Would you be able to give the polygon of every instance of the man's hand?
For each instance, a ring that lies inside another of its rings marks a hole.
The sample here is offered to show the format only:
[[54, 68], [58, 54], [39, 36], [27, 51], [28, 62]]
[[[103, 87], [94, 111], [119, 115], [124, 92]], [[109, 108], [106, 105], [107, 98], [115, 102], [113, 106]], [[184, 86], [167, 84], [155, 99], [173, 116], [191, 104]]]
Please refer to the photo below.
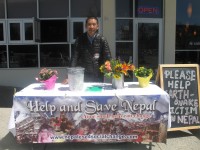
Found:
[[62, 82], [62, 84], [68, 84], [68, 79], [64, 79]]

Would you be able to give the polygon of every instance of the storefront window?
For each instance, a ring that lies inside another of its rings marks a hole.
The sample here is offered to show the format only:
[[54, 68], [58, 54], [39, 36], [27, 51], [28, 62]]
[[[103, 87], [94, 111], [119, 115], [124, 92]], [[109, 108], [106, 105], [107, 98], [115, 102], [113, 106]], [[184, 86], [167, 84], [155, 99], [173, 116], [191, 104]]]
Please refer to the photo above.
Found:
[[138, 65], [141, 66], [146, 66], [150, 67], [154, 69], [157, 69], [158, 62], [159, 48], [159, 40], [158, 42], [159, 36], [159, 24], [157, 23], [139, 23], [138, 26]]
[[69, 52], [69, 45], [67, 44], [50, 44], [46, 45], [41, 45], [40, 48], [40, 66], [43, 67], [65, 67], [69, 65], [69, 59], [70, 61]]
[[122, 0], [124, 1], [120, 0], [116, 0], [116, 17], [133, 17], [133, 0]]
[[6, 46], [4, 45], [0, 45], [0, 68], [6, 68], [7, 66], [7, 55]]
[[[75, 40], [81, 33], [85, 32], [85, 18], [89, 16], [95, 16], [99, 18], [99, 22], [101, 23], [101, 4], [102, 0], [61, 0], [57, 1], [53, 0], [0, 0], [0, 43], [4, 44], [7, 51], [5, 55], [0, 55], [0, 67], [13, 68], [40, 67], [64, 67], [69, 65], [69, 60], [72, 54], [73, 44]], [[5, 52], [0, 46], [0, 54]], [[101, 28], [99, 31], [101, 32]]]
[[3, 19], [5, 18], [5, 7], [4, 0], [0, 0], [0, 18]]
[[40, 21], [41, 23], [41, 42], [67, 42], [67, 20], [42, 20]]
[[83, 22], [74, 22], [73, 27], [73, 39], [77, 39], [84, 31], [84, 26]]
[[135, 17], [142, 18], [162, 18], [163, 16], [163, 0], [155, 0], [157, 1], [153, 0], [135, 0]]
[[71, 0], [71, 17], [84, 17], [93, 16], [100, 17], [101, 15], [101, 0]]
[[38, 67], [38, 54], [37, 45], [9, 45], [9, 67], [12, 68], [23, 68], [34, 67]]
[[17, 23], [13, 22], [11, 23], [10, 24], [10, 40], [13, 41], [20, 41], [21, 39], [21, 24], [16, 22]]
[[25, 19], [19, 20], [21, 19], [11, 19], [8, 21], [9, 31], [9, 43], [32, 43], [34, 42], [33, 25], [33, 20]]
[[39, 0], [39, 4], [40, 18], [65, 18], [69, 16], [69, 0], [57, 0], [59, 1], [51, 0]]
[[25, 34], [25, 38], [24, 36], [25, 40], [33, 40], [33, 23], [24, 23], [24, 28], [25, 32], [24, 30]]
[[4, 22], [0, 22], [0, 43], [1, 43], [5, 41], [5, 35], [4, 26]]
[[116, 45], [116, 49], [117, 47], [116, 52], [116, 58], [120, 58], [119, 59], [127, 62], [131, 61], [132, 63], [133, 59], [132, 61], [133, 51], [133, 43], [131, 42], [117, 42]]
[[200, 64], [200, 51], [176, 51], [175, 55], [176, 59], [175, 63], [178, 64]]
[[37, 1], [35, 0], [21, 0], [23, 1], [15, 0], [7, 0], [7, 6], [8, 18], [28, 18], [37, 17]]
[[196, 0], [192, 0], [188, 1], [177, 0], [177, 4], [176, 29], [176, 50], [189, 50], [200, 49], [200, 12], [199, 8], [200, 4], [200, 1]]
[[120, 19], [116, 20], [116, 40], [133, 40], [133, 20], [129, 19]]

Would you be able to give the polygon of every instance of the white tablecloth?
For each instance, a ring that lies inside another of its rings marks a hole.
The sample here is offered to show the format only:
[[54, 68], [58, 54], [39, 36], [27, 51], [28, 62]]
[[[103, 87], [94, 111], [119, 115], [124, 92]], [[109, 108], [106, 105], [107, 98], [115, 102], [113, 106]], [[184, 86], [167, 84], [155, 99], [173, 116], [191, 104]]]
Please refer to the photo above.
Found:
[[[112, 89], [112, 88], [111, 84], [105, 83], [85, 83], [82, 91], [69, 91], [69, 89], [68, 85], [64, 85], [59, 83], [56, 83], [55, 88], [52, 90], [44, 90], [44, 89], [41, 83], [35, 83], [28, 86], [23, 89], [15, 94], [14, 98], [14, 102], [19, 97], [38, 97], [43, 96], [41, 97], [61, 96], [65, 97], [82, 96], [102, 96], [100, 97], [107, 96], [115, 96], [120, 98], [122, 96], [132, 96], [132, 95], [136, 96], [145, 95], [149, 96], [154, 95], [160, 95], [160, 99], [161, 99], [157, 105], [157, 111], [159, 111], [159, 113], [166, 113], [167, 111], [168, 119], [167, 117], [168, 123], [168, 129], [171, 125], [170, 119], [171, 121], [170, 113], [169, 108], [170, 110], [170, 99], [168, 94], [155, 84], [150, 84], [148, 87], [142, 88], [139, 87], [138, 82], [125, 82], [125, 87], [122, 89]], [[20, 122], [20, 119], [16, 120], [16, 114], [15, 114], [19, 106], [17, 103], [14, 103], [12, 111], [10, 118], [9, 127], [8, 126], [10, 133], [11, 131], [15, 137], [16, 134], [15, 122]], [[141, 99], [143, 100], [141, 101], [149, 101], [147, 100]]]

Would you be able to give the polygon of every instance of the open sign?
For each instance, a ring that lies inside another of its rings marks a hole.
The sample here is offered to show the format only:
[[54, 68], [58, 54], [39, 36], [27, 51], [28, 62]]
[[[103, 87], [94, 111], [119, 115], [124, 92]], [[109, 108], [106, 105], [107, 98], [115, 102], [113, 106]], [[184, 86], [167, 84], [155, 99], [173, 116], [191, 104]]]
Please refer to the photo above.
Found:
[[140, 14], [147, 14], [145, 15], [149, 14], [153, 14], [156, 15], [160, 14], [160, 9], [157, 7], [141, 6], [139, 8], [138, 6], [137, 13]]

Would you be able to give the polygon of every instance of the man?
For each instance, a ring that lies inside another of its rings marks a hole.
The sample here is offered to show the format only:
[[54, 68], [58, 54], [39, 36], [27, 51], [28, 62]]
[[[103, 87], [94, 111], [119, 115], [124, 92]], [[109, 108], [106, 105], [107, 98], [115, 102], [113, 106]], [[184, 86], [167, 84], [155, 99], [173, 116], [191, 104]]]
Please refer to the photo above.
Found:
[[98, 33], [99, 25], [98, 19], [95, 17], [88, 17], [86, 20], [86, 24], [85, 26], [87, 31], [77, 38], [75, 42], [75, 48], [73, 53], [72, 51], [71, 67], [74, 67], [79, 66], [85, 68], [84, 81], [87, 82], [103, 82], [103, 75], [104, 74], [100, 73], [99, 67], [107, 60], [111, 60], [111, 55], [109, 47], [107, 40], [103, 36]]

